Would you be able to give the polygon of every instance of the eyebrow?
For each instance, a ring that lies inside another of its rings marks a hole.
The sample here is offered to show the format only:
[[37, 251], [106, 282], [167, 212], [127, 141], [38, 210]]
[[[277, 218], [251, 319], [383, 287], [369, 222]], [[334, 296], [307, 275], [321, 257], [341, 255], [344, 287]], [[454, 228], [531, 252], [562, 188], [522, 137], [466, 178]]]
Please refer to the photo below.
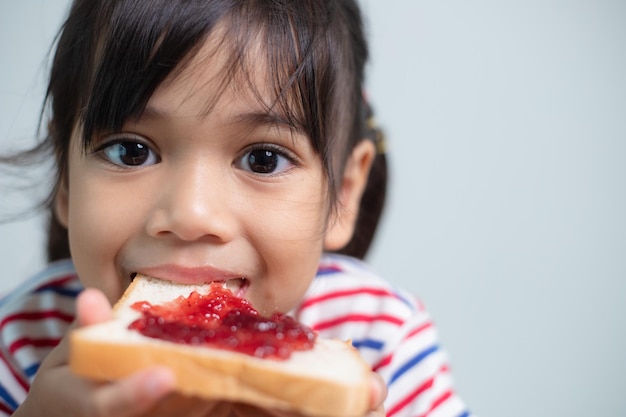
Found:
[[[265, 126], [280, 129], [286, 128], [295, 133], [307, 134], [302, 124], [296, 119], [287, 117], [271, 111], [264, 112], [260, 111], [252, 111], [237, 114], [232, 117], [232, 123], [250, 126], [256, 128]], [[168, 112], [148, 104], [141, 113], [139, 118], [148, 117], [146, 118], [163, 119], [169, 117]]]
[[279, 130], [286, 128], [295, 133], [305, 134], [305, 130], [302, 125], [302, 124], [292, 118], [285, 117], [279, 114], [272, 112], [250, 112], [248, 113], [242, 113], [234, 116], [233, 119], [234, 123], [247, 125], [257, 127], [262, 127], [264, 126], [276, 128]]

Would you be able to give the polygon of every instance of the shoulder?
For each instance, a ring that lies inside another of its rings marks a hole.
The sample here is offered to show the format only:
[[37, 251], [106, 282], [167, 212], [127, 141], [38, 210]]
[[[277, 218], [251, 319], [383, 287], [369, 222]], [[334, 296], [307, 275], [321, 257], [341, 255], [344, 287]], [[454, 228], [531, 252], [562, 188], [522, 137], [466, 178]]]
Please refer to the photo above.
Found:
[[65, 334], [75, 316], [75, 298], [82, 289], [72, 264], [69, 260], [53, 262], [43, 270], [0, 299], [0, 382], [0, 410], [2, 402], [12, 407], [20, 401], [27, 391], [33, 377], [43, 359], [59, 342]]
[[48, 309], [53, 307], [52, 300], [59, 302], [68, 301], [73, 305], [73, 300], [83, 288], [77, 276], [73, 265], [70, 260], [61, 260], [50, 264], [40, 272], [24, 282], [12, 291], [0, 298], [0, 318], [5, 325], [8, 317], [23, 311], [34, 311], [42, 309]]
[[349, 310], [353, 310], [357, 307], [364, 308], [373, 313], [394, 313], [399, 319], [406, 318], [424, 310], [417, 297], [393, 285], [379, 276], [369, 265], [358, 259], [342, 255], [326, 254], [321, 259], [317, 274], [299, 309], [304, 309], [323, 304], [327, 307], [342, 307], [346, 309], [349, 305]]
[[325, 255], [321, 260], [317, 275], [297, 312], [298, 318], [316, 330], [321, 337], [349, 339], [375, 371], [383, 377], [388, 387], [388, 397], [385, 404], [388, 415], [403, 416], [424, 414], [429, 410], [447, 416], [468, 415], [462, 402], [454, 392], [445, 351], [440, 347], [437, 332], [430, 316], [416, 296], [396, 287], [376, 274], [368, 265], [357, 259], [339, 255]]
[[20, 305], [27, 298], [34, 295], [49, 292], [66, 293], [71, 296], [75, 296], [82, 288], [78, 280], [73, 264], [70, 259], [65, 259], [48, 264], [43, 270], [22, 283], [16, 288], [10, 292], [0, 297], [0, 315], [4, 315], [9, 311]]
[[348, 339], [372, 362], [376, 361], [384, 351], [392, 346], [388, 343], [394, 339], [403, 338], [402, 334], [408, 332], [407, 327], [419, 326], [428, 321], [427, 315], [416, 297], [396, 287], [379, 276], [365, 263], [357, 259], [339, 255], [324, 255], [320, 263], [317, 275], [296, 312], [298, 319], [310, 326], [319, 333], [321, 337]]
[[[3, 346], [12, 346], [25, 332], [32, 336], [36, 333], [54, 333], [50, 322], [70, 323], [74, 317], [74, 302], [77, 295], [83, 288], [78, 279], [72, 263], [68, 260], [62, 260], [50, 264], [43, 270], [24, 282], [18, 287], [0, 299], [0, 341]], [[15, 351], [15, 347], [11, 350]]]

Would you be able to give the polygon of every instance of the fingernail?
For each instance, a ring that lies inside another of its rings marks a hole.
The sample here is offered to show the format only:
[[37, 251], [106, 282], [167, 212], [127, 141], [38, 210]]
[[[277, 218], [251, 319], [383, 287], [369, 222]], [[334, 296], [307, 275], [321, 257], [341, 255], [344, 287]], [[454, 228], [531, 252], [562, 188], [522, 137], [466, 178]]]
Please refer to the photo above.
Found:
[[152, 370], [145, 376], [146, 380], [145, 384], [143, 386], [144, 393], [148, 396], [152, 398], [162, 397], [165, 394], [171, 391], [175, 383], [175, 377], [170, 370], [161, 368]]

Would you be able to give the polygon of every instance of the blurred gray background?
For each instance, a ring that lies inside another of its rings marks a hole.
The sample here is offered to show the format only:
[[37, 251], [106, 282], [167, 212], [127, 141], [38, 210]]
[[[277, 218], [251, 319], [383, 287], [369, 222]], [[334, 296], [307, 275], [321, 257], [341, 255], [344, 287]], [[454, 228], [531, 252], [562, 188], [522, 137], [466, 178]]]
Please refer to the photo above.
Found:
[[[626, 2], [614, 0], [472, 1], [362, 0], [373, 55], [368, 71], [369, 94], [388, 137], [392, 183], [388, 211], [369, 261], [389, 280], [419, 295], [433, 316], [451, 360], [459, 392], [473, 410], [482, 416], [626, 416], [626, 219]], [[69, 3], [64, 0], [1, 1], [0, 15], [0, 150], [7, 151], [34, 136], [44, 87], [47, 51]], [[41, 218], [32, 217], [0, 227], [0, 291], [6, 291], [43, 266]], [[15, 193], [9, 190], [17, 179], [2, 173], [2, 215], [28, 208], [35, 192]]]

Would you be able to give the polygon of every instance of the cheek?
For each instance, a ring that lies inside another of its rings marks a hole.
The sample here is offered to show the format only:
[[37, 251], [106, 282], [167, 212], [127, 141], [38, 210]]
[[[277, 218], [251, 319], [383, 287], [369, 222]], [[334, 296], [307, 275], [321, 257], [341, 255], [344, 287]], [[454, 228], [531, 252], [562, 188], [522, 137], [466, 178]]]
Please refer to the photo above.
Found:
[[122, 294], [123, 286], [117, 268], [116, 260], [133, 228], [132, 211], [128, 210], [126, 205], [120, 204], [119, 198], [115, 198], [107, 191], [107, 187], [99, 187], [97, 181], [92, 181], [87, 174], [70, 181], [68, 232], [72, 257], [78, 273], [84, 285], [102, 290], [110, 300], [115, 300]]
[[254, 246], [265, 264], [267, 285], [264, 290], [262, 309], [268, 312], [278, 310], [284, 312], [293, 309], [305, 293], [316, 273], [322, 251], [326, 219], [325, 203], [319, 197], [314, 198], [292, 195], [290, 199], [259, 209], [259, 205], [254, 213], [256, 230], [252, 233], [255, 237]]
[[253, 230], [255, 235], [262, 236], [264, 240], [270, 241], [274, 244], [283, 245], [283, 250], [298, 250], [301, 246], [308, 247], [323, 239], [326, 228], [328, 210], [320, 191], [310, 186], [305, 188], [308, 192], [299, 190], [270, 198], [261, 198], [249, 199], [244, 203], [247, 207], [247, 212], [244, 216]]

